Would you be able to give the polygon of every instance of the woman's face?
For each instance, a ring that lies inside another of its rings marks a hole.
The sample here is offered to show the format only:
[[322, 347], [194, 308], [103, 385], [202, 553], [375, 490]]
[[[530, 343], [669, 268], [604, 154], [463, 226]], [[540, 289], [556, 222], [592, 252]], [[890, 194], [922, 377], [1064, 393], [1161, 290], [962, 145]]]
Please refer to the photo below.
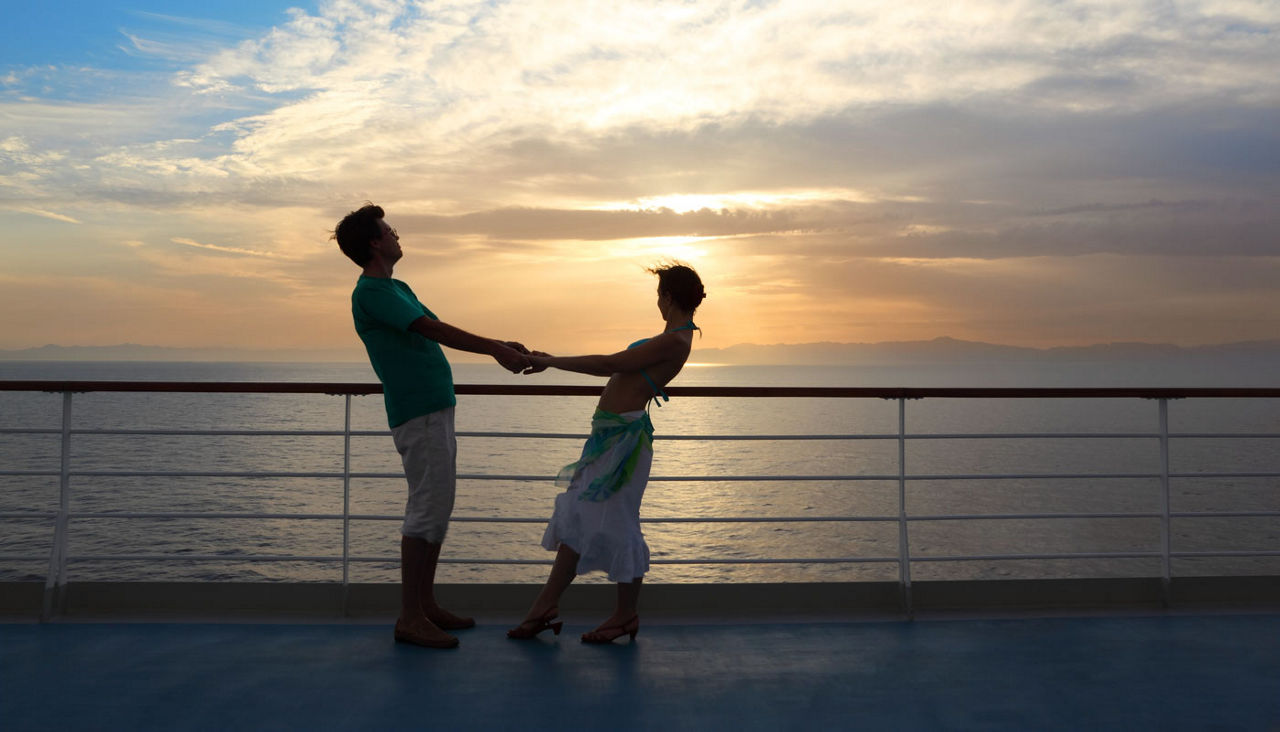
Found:
[[657, 305], [660, 313], [664, 319], [667, 317], [667, 313], [671, 303], [671, 299], [670, 294], [663, 291], [659, 288], [657, 291]]

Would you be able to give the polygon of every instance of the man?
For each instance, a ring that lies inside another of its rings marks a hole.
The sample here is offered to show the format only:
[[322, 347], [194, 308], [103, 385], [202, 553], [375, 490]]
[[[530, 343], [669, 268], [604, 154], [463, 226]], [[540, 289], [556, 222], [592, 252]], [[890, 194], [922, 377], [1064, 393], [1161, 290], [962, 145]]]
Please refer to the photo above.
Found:
[[434, 595], [434, 576], [454, 501], [456, 482], [455, 395], [450, 367], [440, 346], [490, 355], [503, 367], [516, 373], [529, 366], [525, 348], [520, 344], [481, 337], [442, 322], [418, 300], [408, 285], [392, 277], [393, 268], [403, 255], [397, 232], [384, 221], [384, 209], [370, 203], [344, 217], [333, 234], [343, 252], [363, 269], [351, 297], [355, 329], [365, 345], [370, 361], [383, 386], [388, 422], [408, 480], [408, 498], [401, 532], [402, 606], [395, 628], [395, 640], [433, 648], [454, 648], [459, 640], [445, 631], [474, 627], [474, 619], [456, 616], [438, 605]]

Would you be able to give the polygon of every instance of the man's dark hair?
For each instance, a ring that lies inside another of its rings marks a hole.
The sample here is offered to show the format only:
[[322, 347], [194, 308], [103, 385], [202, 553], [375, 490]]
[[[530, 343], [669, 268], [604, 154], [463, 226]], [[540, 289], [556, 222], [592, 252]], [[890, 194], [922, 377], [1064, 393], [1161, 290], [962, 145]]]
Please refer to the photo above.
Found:
[[371, 260], [370, 241], [380, 238], [382, 234], [377, 222], [385, 217], [384, 210], [379, 206], [368, 203], [361, 208], [346, 215], [337, 226], [331, 238], [335, 239], [343, 253], [363, 268]]
[[691, 268], [686, 265], [678, 263], [671, 263], [648, 269], [650, 273], [657, 275], [659, 279], [658, 291], [670, 294], [674, 301], [681, 309], [693, 313], [706, 296], [705, 290], [698, 274]]

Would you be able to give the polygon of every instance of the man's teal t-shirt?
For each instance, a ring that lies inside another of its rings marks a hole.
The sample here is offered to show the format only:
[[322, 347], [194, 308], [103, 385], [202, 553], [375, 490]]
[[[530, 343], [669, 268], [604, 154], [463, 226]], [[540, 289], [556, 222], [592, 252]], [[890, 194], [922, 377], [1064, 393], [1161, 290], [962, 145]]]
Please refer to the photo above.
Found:
[[451, 369], [438, 343], [408, 330], [410, 324], [424, 315], [434, 320], [439, 319], [420, 302], [407, 284], [396, 279], [370, 277], [361, 275], [352, 294], [352, 306], [355, 328], [365, 346], [373, 368], [384, 386], [384, 399], [389, 425], [393, 428], [410, 419], [456, 405]]

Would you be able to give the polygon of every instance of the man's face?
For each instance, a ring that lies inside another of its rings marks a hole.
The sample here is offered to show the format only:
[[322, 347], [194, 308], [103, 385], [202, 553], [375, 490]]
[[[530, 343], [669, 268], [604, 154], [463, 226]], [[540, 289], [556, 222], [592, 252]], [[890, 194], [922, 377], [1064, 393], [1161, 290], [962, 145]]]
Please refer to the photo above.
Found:
[[375, 241], [378, 248], [382, 255], [392, 262], [398, 261], [403, 255], [402, 249], [399, 243], [399, 238], [395, 229], [388, 225], [385, 220], [379, 219], [377, 223], [381, 234], [379, 238]]

